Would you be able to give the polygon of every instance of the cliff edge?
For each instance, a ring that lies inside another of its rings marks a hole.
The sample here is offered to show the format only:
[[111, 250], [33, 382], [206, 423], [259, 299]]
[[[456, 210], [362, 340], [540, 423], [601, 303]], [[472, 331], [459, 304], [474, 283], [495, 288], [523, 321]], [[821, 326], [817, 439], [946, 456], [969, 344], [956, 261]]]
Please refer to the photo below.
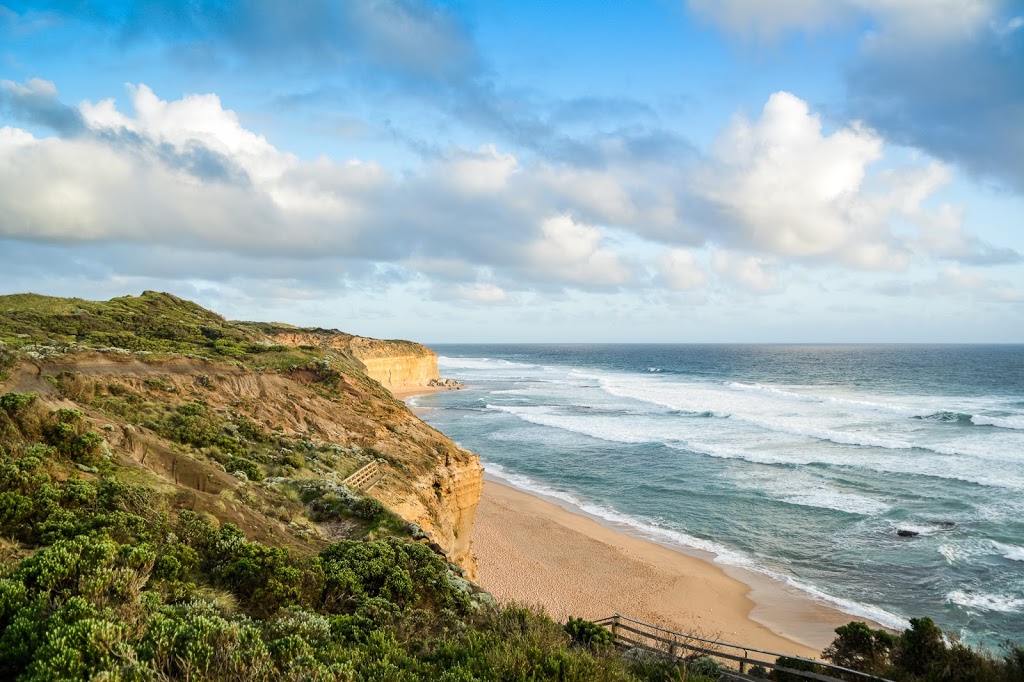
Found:
[[293, 347], [329, 349], [346, 353], [360, 362], [366, 375], [392, 391], [420, 387], [427, 387], [439, 379], [437, 356], [432, 350], [415, 342], [400, 340], [383, 340], [357, 336], [333, 330], [296, 328], [278, 324], [255, 325], [266, 333], [276, 343]]

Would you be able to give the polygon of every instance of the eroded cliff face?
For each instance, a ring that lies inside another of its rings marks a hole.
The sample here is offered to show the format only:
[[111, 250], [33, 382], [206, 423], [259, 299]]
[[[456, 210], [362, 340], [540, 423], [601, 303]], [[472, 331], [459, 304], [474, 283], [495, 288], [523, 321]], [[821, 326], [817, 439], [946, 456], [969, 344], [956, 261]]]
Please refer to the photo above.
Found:
[[388, 389], [397, 389], [415, 387], [427, 387], [431, 380], [439, 379], [437, 360], [437, 356], [432, 353], [428, 356], [412, 356], [408, 355], [359, 358], [366, 368], [366, 374], [380, 383]]
[[363, 365], [366, 374], [390, 390], [428, 386], [431, 380], [439, 379], [436, 353], [421, 344], [405, 341], [386, 341], [328, 331], [297, 331], [281, 331], [273, 334], [274, 341], [283, 345], [329, 348], [351, 355]]
[[448, 459], [444, 465], [419, 477], [413, 484], [416, 494], [382, 500], [394, 511], [404, 518], [417, 524], [438, 541], [448, 554], [449, 560], [463, 568], [470, 579], [475, 579], [477, 567], [470, 540], [476, 511], [482, 491], [483, 469], [476, 455], [460, 449], [459, 457]]
[[[270, 431], [308, 443], [339, 446], [354, 459], [347, 465], [333, 468], [322, 460], [309, 462], [309, 468], [293, 474], [300, 482], [324, 479], [339, 482], [360, 465], [376, 459], [387, 477], [367, 492], [404, 519], [420, 526], [451, 562], [463, 568], [468, 579], [476, 576], [476, 563], [470, 543], [472, 525], [482, 489], [482, 468], [478, 458], [420, 420], [378, 383], [370, 381], [357, 370], [344, 370], [330, 390], [325, 389], [322, 375], [308, 367], [282, 371], [256, 371], [215, 362], [177, 357], [155, 361], [81, 351], [58, 359], [22, 364], [0, 386], [0, 391], [36, 392], [51, 406], [79, 408], [98, 425], [108, 425], [104, 433], [109, 446], [124, 461], [144, 468], [175, 489], [186, 504], [237, 525], [267, 543], [295, 544], [288, 526], [234, 501], [260, 488], [235, 478], [200, 453], [183, 453], [178, 445], [161, 440], [157, 434], [102, 408], [127, 397], [142, 404], [178, 405], [199, 402], [220, 414], [245, 416]], [[423, 354], [426, 365], [436, 367], [436, 356]], [[403, 376], [418, 380], [426, 374], [412, 370]], [[389, 358], [379, 357], [381, 368]]]

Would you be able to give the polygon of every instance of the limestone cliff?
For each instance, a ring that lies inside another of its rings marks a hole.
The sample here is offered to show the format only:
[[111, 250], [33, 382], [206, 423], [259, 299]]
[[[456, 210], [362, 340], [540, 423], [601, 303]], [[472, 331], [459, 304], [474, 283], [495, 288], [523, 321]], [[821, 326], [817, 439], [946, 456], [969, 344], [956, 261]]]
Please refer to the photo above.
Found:
[[302, 347], [330, 348], [349, 354], [362, 364], [367, 375], [390, 390], [428, 386], [432, 380], [439, 379], [436, 353], [421, 344], [407, 341], [383, 340], [361, 337], [328, 330], [310, 330], [282, 329], [278, 327], [272, 335], [274, 341], [283, 345]]

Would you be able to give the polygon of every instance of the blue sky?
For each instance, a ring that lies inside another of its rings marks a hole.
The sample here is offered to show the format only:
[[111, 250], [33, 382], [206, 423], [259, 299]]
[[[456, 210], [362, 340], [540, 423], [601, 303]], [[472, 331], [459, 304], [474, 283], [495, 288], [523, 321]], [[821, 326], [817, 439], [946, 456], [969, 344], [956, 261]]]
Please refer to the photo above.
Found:
[[432, 342], [604, 341], [615, 342], [1022, 342], [1024, 336], [1024, 3], [999, 0], [676, 0], [587, 3], [386, 0], [57, 2], [0, 2], [0, 290], [105, 298], [155, 289], [189, 297], [234, 319], [274, 320]]

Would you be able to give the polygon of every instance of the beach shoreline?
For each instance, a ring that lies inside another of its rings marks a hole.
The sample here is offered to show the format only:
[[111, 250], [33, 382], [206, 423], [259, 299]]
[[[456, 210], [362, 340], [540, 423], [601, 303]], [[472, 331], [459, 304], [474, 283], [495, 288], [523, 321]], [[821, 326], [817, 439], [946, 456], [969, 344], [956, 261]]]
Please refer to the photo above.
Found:
[[[487, 471], [473, 531], [473, 547], [479, 563], [478, 582], [501, 602], [540, 605], [558, 621], [573, 616], [597, 620], [617, 613], [690, 634], [815, 659], [834, 638], [834, 629], [851, 621], [868, 619], [847, 613], [775, 578], [739, 567], [717, 563], [713, 553], [649, 539], [630, 527], [595, 517], [561, 500], [525, 490]], [[445, 389], [414, 387], [395, 394], [403, 400]], [[411, 408], [422, 418], [425, 409]]]
[[458, 390], [453, 388], [445, 386], [401, 386], [388, 389], [397, 400], [407, 401], [412, 398], [437, 392], [452, 390]]

